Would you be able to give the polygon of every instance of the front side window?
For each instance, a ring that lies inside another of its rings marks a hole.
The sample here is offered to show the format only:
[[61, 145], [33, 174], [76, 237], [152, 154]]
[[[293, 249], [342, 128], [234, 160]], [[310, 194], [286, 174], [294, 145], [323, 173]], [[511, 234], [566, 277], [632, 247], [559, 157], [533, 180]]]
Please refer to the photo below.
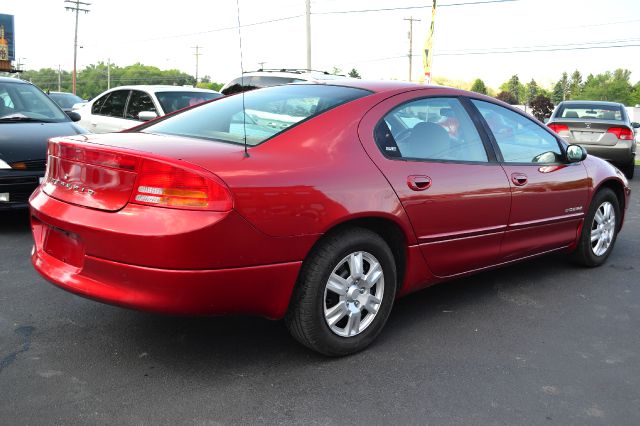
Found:
[[102, 115], [118, 118], [124, 118], [124, 113], [125, 107], [129, 94], [129, 90], [117, 90], [119, 91], [112, 92], [101, 107], [99, 114]]
[[156, 108], [151, 98], [147, 93], [137, 90], [133, 90], [130, 97], [129, 102], [127, 106], [126, 117], [128, 119], [139, 120], [138, 116], [140, 112], [146, 111], [151, 112], [157, 112]]
[[370, 94], [367, 90], [346, 87], [317, 85], [291, 85], [289, 86], [279, 86], [248, 92], [243, 96], [230, 96], [202, 106], [185, 111], [142, 129], [142, 132], [176, 135], [234, 143], [243, 144], [254, 146], [278, 134], [303, 121], [311, 118], [329, 109]]
[[472, 100], [473, 104], [477, 107], [490, 129], [502, 154], [504, 161], [508, 163], [556, 163], [562, 161], [562, 152], [559, 144], [555, 137], [535, 122], [517, 113], [503, 107], [485, 101]]
[[471, 119], [458, 99], [452, 98], [425, 98], [400, 105], [388, 113], [376, 126], [374, 138], [385, 156], [424, 160], [442, 160], [466, 162], [488, 162], [487, 154], [480, 136]]
[[94, 115], [100, 115], [101, 113], [101, 109], [103, 105], [111, 94], [112, 93], [109, 93], [102, 96], [96, 100], [93, 104], [91, 109], [91, 113]]
[[25, 119], [38, 120], [48, 122], [57, 122], [68, 121], [68, 118], [50, 98], [37, 88], [30, 84], [9, 82], [11, 83], [0, 83], [0, 118], [5, 117], [5, 121], [20, 119]]
[[223, 95], [213, 92], [185, 91], [167, 91], [165, 92], [156, 92], [156, 96], [158, 99], [165, 114], [171, 113], [180, 109], [195, 105], [214, 99], [221, 97]]

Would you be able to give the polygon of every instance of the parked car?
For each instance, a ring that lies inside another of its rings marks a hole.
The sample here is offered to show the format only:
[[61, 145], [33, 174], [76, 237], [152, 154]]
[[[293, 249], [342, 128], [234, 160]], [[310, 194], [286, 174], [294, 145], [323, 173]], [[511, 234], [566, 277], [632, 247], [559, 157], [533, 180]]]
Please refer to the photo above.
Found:
[[72, 93], [64, 92], [47, 92], [48, 96], [52, 99], [66, 112], [72, 111], [78, 109], [84, 105], [87, 101], [76, 95]]
[[228, 95], [261, 88], [300, 82], [321, 82], [331, 80], [344, 79], [346, 76], [335, 75], [325, 71], [318, 71], [302, 69], [261, 69], [257, 71], [246, 72], [230, 81], [221, 88], [221, 94]]
[[177, 86], [149, 85], [133, 85], [113, 88], [99, 95], [77, 111], [81, 116], [80, 124], [95, 133], [115, 132], [125, 130], [160, 116], [171, 113], [180, 109], [218, 98], [223, 95], [218, 92], [211, 90]]
[[230, 96], [120, 133], [55, 139], [50, 142], [47, 180], [30, 199], [35, 248], [31, 259], [37, 271], [54, 285], [89, 298], [126, 307], [179, 315], [252, 314], [284, 319], [292, 335], [303, 344], [326, 355], [343, 355], [363, 349], [381, 332], [396, 298], [445, 280], [553, 252], [569, 252], [585, 266], [601, 266], [612, 250], [629, 202], [630, 188], [623, 174], [604, 160], [591, 156], [579, 145], [570, 145], [532, 117], [488, 96], [454, 89], [395, 82], [365, 82], [355, 79], [324, 84], [292, 84], [247, 92], [244, 96]]
[[623, 171], [628, 178], [633, 178], [635, 169], [635, 155], [636, 151], [635, 130], [640, 127], [639, 123], [631, 122], [623, 105], [618, 103], [598, 101], [564, 101], [557, 105], [547, 125], [569, 143], [579, 144], [585, 147], [589, 153], [611, 162]]
[[0, 210], [19, 208], [26, 208], [29, 196], [39, 184], [45, 173], [47, 142], [50, 137], [87, 133], [84, 129], [72, 122], [80, 117], [74, 113], [66, 114], [38, 88], [28, 82], [13, 78], [0, 77]]

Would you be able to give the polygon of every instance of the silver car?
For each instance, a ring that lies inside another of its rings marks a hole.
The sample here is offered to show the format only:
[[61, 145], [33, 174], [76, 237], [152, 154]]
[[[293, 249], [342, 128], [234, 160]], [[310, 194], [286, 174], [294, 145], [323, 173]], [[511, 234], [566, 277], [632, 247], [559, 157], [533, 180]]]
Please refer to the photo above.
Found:
[[618, 103], [599, 101], [565, 101], [558, 104], [547, 123], [548, 126], [570, 144], [578, 144], [586, 148], [588, 153], [604, 159], [614, 164], [630, 179], [634, 176], [636, 147], [635, 136], [636, 129], [640, 127], [639, 123], [631, 122], [623, 105]]

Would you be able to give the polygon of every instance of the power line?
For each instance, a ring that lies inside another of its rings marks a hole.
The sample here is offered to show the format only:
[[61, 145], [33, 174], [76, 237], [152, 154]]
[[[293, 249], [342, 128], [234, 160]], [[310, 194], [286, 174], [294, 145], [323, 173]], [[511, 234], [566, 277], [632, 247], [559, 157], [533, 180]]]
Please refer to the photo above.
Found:
[[465, 49], [446, 51], [439, 54], [441, 55], [445, 54], [464, 53], [480, 53], [489, 51], [492, 52], [498, 52], [502, 49], [510, 50], [521, 49], [528, 49], [561, 47], [578, 46], [583, 46], [605, 44], [626, 43], [631, 42], [640, 41], [640, 38], [627, 38], [623, 39], [609, 40], [603, 41], [583, 42], [573, 43], [551, 44], [540, 45], [522, 46], [494, 47], [479, 49]]
[[[405, 7], [393, 7], [389, 8], [367, 9], [339, 11], [312, 12], [313, 14], [318, 15], [345, 14], [356, 13], [380, 12], [385, 11], [412, 10], [417, 9], [428, 9], [432, 6], [407, 6]], [[441, 7], [468, 6], [497, 3], [501, 3], [516, 2], [521, 0], [486, 0], [484, 1], [470, 2], [450, 3], [446, 4], [438, 5], [439, 9]]]
[[434, 54], [434, 56], [454, 56], [473, 55], [496, 54], [530, 53], [537, 52], [571, 51], [576, 50], [585, 50], [606, 49], [615, 48], [636, 47], [640, 47], [640, 44], [624, 44], [622, 45], [597, 46], [556, 48], [546, 49], [528, 49], [504, 51], [505, 50], [497, 51], [471, 52], [449, 53]]

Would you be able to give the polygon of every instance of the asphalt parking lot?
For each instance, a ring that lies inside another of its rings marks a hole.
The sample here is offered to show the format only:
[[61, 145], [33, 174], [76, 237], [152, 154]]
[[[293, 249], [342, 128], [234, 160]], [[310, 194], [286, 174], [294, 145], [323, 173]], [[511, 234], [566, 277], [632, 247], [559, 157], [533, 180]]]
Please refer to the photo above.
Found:
[[51, 286], [37, 275], [29, 263], [31, 239], [26, 212], [0, 213], [0, 425], [44, 424], [197, 424], [457, 424], [488, 425], [575, 424], [640, 425], [640, 281], [637, 274], [640, 239], [640, 184], [636, 178], [625, 227], [607, 264], [595, 270], [570, 265], [562, 255], [549, 256], [428, 289], [398, 301], [383, 333], [369, 350], [343, 359], [325, 359], [300, 346], [289, 337], [283, 324], [258, 318], [189, 318], [160, 316], [121, 309], [82, 299]]

